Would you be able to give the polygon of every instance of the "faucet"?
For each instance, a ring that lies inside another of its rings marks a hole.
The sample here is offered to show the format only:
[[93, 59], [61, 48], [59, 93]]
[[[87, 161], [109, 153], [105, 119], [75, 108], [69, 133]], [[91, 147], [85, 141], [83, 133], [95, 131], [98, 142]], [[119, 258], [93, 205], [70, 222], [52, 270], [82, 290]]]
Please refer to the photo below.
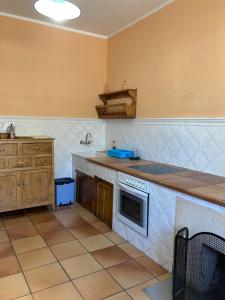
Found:
[[93, 141], [92, 136], [90, 132], [89, 131], [86, 135], [85, 140], [81, 140], [80, 143], [80, 144], [87, 145], [91, 144]]

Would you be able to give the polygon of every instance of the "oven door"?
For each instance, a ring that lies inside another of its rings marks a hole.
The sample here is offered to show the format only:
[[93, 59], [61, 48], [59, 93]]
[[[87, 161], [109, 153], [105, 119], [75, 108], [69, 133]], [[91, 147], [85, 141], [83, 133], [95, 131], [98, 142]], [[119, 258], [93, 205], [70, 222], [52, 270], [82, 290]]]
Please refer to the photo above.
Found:
[[118, 219], [131, 228], [144, 236], [148, 236], [148, 214], [149, 198], [149, 194], [136, 189], [119, 182], [117, 183], [119, 191], [118, 194], [117, 205]]

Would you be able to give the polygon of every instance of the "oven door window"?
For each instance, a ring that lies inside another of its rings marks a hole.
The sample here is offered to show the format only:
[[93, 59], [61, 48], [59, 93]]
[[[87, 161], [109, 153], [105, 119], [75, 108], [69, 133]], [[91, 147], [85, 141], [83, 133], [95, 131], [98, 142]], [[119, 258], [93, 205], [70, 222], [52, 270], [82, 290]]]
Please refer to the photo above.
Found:
[[122, 190], [120, 190], [120, 214], [136, 224], [142, 227], [143, 227], [143, 208], [144, 210], [143, 202], [144, 200], [138, 197], [128, 193]]

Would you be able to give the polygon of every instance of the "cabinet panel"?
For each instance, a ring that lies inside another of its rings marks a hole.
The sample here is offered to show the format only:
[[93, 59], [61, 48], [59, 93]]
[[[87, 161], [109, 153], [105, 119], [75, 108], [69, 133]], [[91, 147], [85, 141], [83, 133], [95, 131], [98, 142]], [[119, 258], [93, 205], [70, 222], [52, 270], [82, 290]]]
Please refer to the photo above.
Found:
[[83, 173], [79, 171], [76, 171], [77, 189], [77, 196], [76, 198], [77, 202], [92, 212], [95, 213], [96, 206], [95, 203], [94, 182], [94, 178]]
[[9, 144], [5, 143], [4, 144], [0, 144], [0, 156], [17, 156], [18, 152], [18, 144], [14, 143], [7, 143]]
[[20, 204], [20, 172], [8, 172], [6, 173], [0, 173], [0, 211], [9, 210], [19, 208]]
[[7, 160], [5, 159], [0, 159], [0, 169], [5, 169], [7, 165]]
[[38, 167], [47, 166], [51, 166], [52, 164], [52, 157], [39, 157], [35, 158], [35, 166]]
[[38, 205], [42, 205], [42, 203], [51, 202], [52, 194], [53, 193], [52, 188], [52, 174], [51, 170], [45, 169], [41, 169], [43, 170], [38, 170], [22, 171], [21, 174], [21, 201], [22, 207], [28, 207]]
[[96, 199], [96, 216], [109, 226], [111, 227], [112, 225], [113, 204], [113, 185], [110, 183], [95, 176]]
[[30, 158], [16, 158], [12, 159], [9, 159], [8, 162], [8, 168], [19, 168], [32, 167], [32, 159]]
[[51, 154], [52, 152], [52, 144], [47, 142], [43, 143], [39, 143], [35, 142], [37, 143], [23, 143], [22, 142], [20, 152], [21, 150], [21, 155], [32, 155], [47, 154]]

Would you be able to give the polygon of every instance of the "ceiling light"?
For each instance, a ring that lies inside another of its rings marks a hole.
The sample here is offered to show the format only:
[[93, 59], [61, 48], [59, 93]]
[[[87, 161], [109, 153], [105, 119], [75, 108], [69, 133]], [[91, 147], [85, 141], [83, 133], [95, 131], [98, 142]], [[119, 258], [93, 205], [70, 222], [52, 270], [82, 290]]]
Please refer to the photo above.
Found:
[[61, 0], [38, 0], [34, 5], [35, 8], [39, 13], [51, 18], [57, 21], [61, 21], [70, 19], [74, 19], [79, 17], [81, 13], [80, 9], [75, 5], [67, 1]]

